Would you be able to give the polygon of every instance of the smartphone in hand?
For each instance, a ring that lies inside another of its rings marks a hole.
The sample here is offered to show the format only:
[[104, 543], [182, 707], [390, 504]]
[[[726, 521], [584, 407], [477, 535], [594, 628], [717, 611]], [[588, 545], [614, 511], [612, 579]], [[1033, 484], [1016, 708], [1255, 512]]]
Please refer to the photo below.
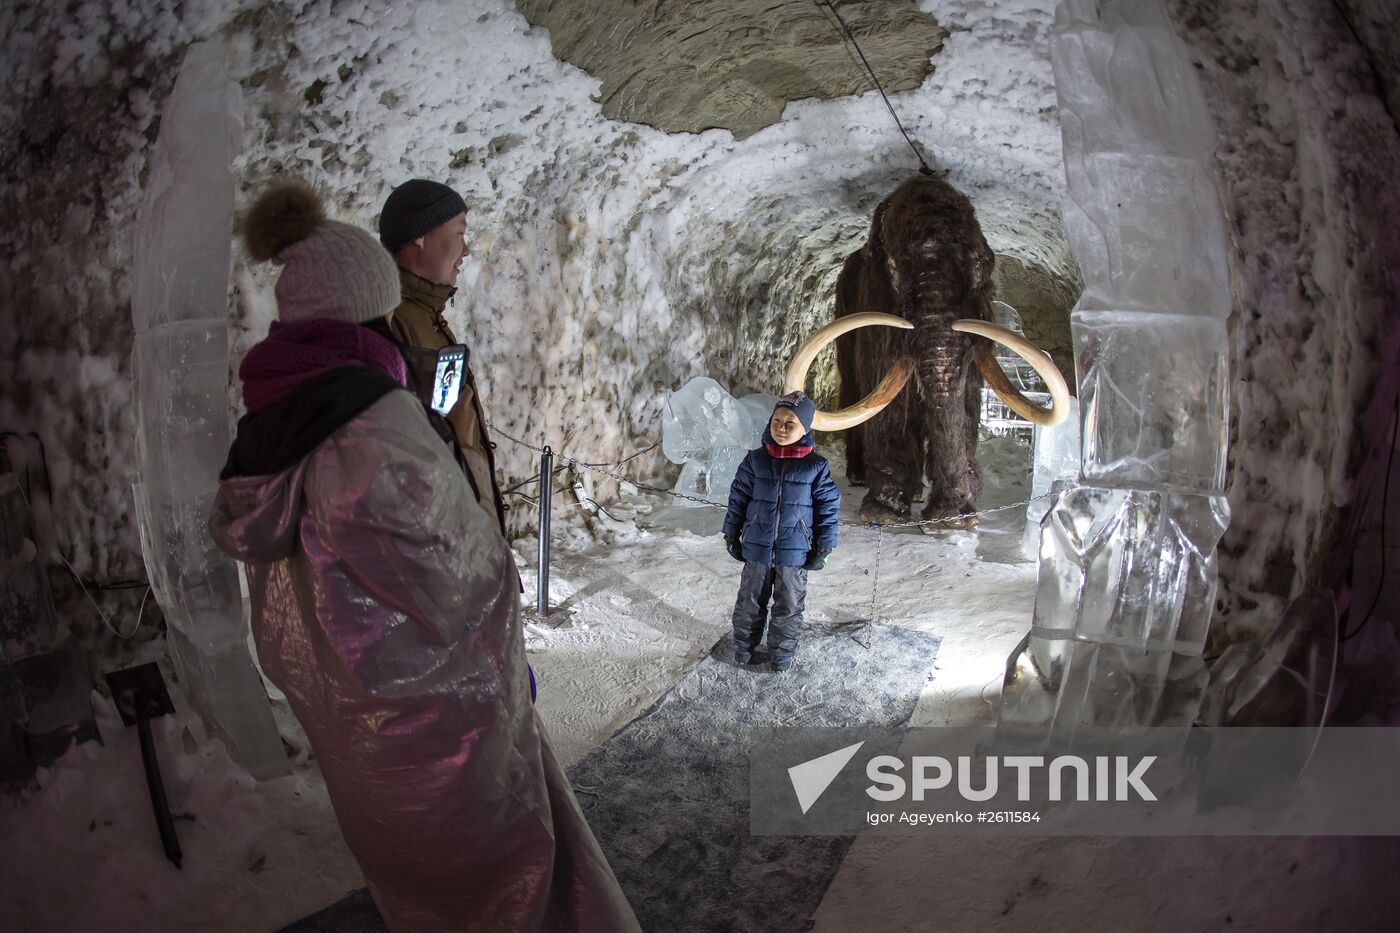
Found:
[[456, 344], [445, 347], [438, 351], [435, 374], [430, 403], [432, 408], [445, 416], [455, 405], [460, 395], [461, 386], [466, 374], [468, 351], [464, 344]]

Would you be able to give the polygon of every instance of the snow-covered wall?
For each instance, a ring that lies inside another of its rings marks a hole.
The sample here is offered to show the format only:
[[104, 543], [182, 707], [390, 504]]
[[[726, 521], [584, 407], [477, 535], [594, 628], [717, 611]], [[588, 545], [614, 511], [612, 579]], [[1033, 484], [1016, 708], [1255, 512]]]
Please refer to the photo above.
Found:
[[[390, 187], [413, 175], [447, 180], [469, 203], [472, 247], [449, 318], [472, 347], [493, 422], [595, 461], [614, 457], [655, 440], [661, 395], [696, 374], [711, 373], [741, 392], [776, 389], [792, 346], [830, 316], [832, 282], [845, 254], [862, 242], [873, 205], [918, 165], [875, 95], [791, 105], [784, 122], [738, 142], [726, 131], [676, 135], [601, 118], [595, 79], [553, 58], [547, 32], [531, 28], [508, 1], [467, 3], [188, 3], [141, 14], [133, 4], [85, 2], [74, 18], [55, 8], [7, 9], [3, 125], [13, 139], [0, 196], [8, 215], [36, 218], [1, 231], [8, 340], [2, 423], [42, 434], [54, 469], [56, 537], [81, 571], [97, 577], [138, 573], [125, 484], [131, 461], [127, 327], [129, 225], [173, 61], [188, 38], [217, 34], [229, 46], [232, 71], [246, 89], [249, 109], [243, 199], [279, 172], [301, 174], [328, 191], [337, 216], [369, 226]], [[1058, 131], [1048, 64], [1039, 38], [1049, 20], [1050, 0], [954, 3], [941, 8], [958, 30], [941, 53], [937, 79], [898, 99], [904, 122], [975, 202], [994, 248], [1072, 277], [1059, 229]], [[270, 268], [251, 268], [236, 255], [232, 319], [235, 361], [271, 320]], [[519, 477], [532, 468], [528, 455], [502, 443], [503, 470]], [[818, 375], [818, 389], [831, 391], [830, 365]]]
[[[1380, 503], [1380, 473], [1389, 446], [1392, 405], [1400, 385], [1400, 336], [1393, 317], [1400, 295], [1400, 232], [1393, 221], [1400, 209], [1400, 138], [1377, 79], [1390, 68], [1361, 47], [1337, 3], [1245, 2], [1221, 4], [1178, 1], [1171, 4], [1185, 39], [1195, 49], [1221, 139], [1218, 159], [1237, 247], [1233, 262], [1237, 294], [1230, 500], [1234, 519], [1221, 547], [1220, 637], [1238, 637], [1277, 620], [1288, 599], [1306, 589], [1333, 589], [1342, 583], [1356, 529]], [[1385, 9], [1383, 0], [1349, 5]]]
[[[101, 580], [142, 574], [130, 507], [130, 233], [147, 156], [180, 51], [193, 38], [220, 36], [248, 101], [242, 201], [278, 173], [298, 173], [323, 187], [338, 218], [370, 226], [388, 189], [413, 175], [444, 179], [467, 197], [472, 248], [449, 319], [471, 345], [492, 420], [503, 429], [592, 460], [612, 459], [657, 439], [661, 395], [704, 372], [742, 392], [775, 390], [792, 347], [831, 314], [831, 287], [843, 256], [863, 240], [874, 204], [917, 166], [877, 95], [789, 104], [783, 121], [738, 141], [724, 129], [679, 136], [602, 117], [596, 80], [553, 57], [547, 31], [531, 28], [509, 0], [243, 2], [87, 0], [71, 5], [7, 5], [0, 13], [0, 214], [10, 219], [0, 230], [0, 430], [35, 431], [44, 439], [55, 488], [47, 546], [60, 548], [84, 574]], [[1379, 327], [1396, 289], [1385, 264], [1400, 254], [1384, 218], [1394, 215], [1397, 140], [1366, 57], [1329, 0], [1174, 0], [1167, 5], [1198, 57], [1222, 143], [1218, 161], [1238, 243], [1233, 523], [1222, 547], [1221, 633], [1249, 633], [1268, 626], [1291, 591], [1330, 582], [1326, 563], [1357, 492], [1356, 478], [1394, 387], [1378, 377], [1395, 356], [1397, 338]], [[1045, 41], [1053, 0], [923, 0], [949, 34], [923, 87], [894, 97], [906, 126], [973, 201], [992, 247], [1071, 283], [1076, 277], [1060, 231], [1059, 129]], [[236, 254], [230, 310], [235, 362], [271, 320], [270, 268], [251, 268]], [[502, 442], [501, 467], [515, 478], [532, 471], [531, 455]], [[819, 392], [832, 391], [830, 362], [816, 373]], [[659, 470], [659, 460], [641, 459], [629, 468]]]

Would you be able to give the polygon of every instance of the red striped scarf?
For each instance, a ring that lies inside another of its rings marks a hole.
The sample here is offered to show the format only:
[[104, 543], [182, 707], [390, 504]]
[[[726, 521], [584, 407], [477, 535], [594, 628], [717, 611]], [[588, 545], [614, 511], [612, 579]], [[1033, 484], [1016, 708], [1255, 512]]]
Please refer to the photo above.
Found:
[[814, 451], [814, 447], [798, 443], [784, 447], [773, 443], [765, 443], [765, 447], [771, 456], [778, 459], [801, 459]]

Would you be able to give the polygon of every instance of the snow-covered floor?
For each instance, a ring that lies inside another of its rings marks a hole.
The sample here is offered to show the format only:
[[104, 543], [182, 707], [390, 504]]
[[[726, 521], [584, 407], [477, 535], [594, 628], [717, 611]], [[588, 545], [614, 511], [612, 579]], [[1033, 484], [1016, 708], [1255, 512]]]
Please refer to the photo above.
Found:
[[[302, 752], [292, 776], [258, 785], [236, 766], [186, 711], [156, 723], [167, 789], [186, 856], [180, 872], [163, 859], [146, 798], [136, 738], [104, 703], [101, 724], [105, 744], [74, 749], [40, 780], [41, 789], [0, 813], [0, 913], [24, 930], [271, 930], [332, 903], [363, 883], [340, 838], [317, 770]], [[874, 837], [857, 840], [818, 912], [816, 930], [1219, 929], [1321, 930], [1394, 928], [1378, 921], [1400, 904], [1391, 882], [1400, 875], [1400, 846], [1390, 839], [931, 839]], [[738, 572], [717, 538], [676, 528], [717, 519], [636, 494], [611, 511], [620, 519], [595, 540], [561, 496], [552, 561], [551, 597], [557, 609], [547, 622], [527, 625], [527, 642], [540, 684], [539, 706], [563, 763], [573, 763], [655, 699], [726, 632]], [[1021, 511], [990, 515], [976, 531], [924, 535], [913, 529], [880, 533], [878, 605], [879, 623], [931, 630], [943, 639], [935, 670], [916, 707], [914, 725], [993, 722], [1002, 665], [1029, 623], [1036, 570], [1020, 554]], [[816, 622], [870, 617], [877, 541], [874, 530], [848, 527], [829, 569], [811, 577], [807, 609]], [[1024, 451], [996, 441], [981, 450], [988, 481], [983, 507], [1018, 501], [1024, 494]], [[518, 544], [528, 590], [534, 590], [534, 541]], [[843, 506], [843, 517], [854, 518], [860, 489]]]
[[[538, 703], [561, 759], [566, 767], [644, 708], [728, 632], [739, 567], [727, 554], [717, 533], [723, 512], [667, 507], [652, 496], [634, 496], [610, 511], [631, 525], [611, 547], [601, 547], [578, 532], [553, 545], [550, 626], [528, 623], [526, 638], [541, 687]], [[1035, 578], [1035, 567], [1020, 554], [1023, 509], [989, 515], [976, 532], [921, 533], [918, 529], [884, 530], [842, 527], [840, 543], [826, 570], [809, 576], [807, 619], [817, 623], [868, 618], [936, 633], [942, 640], [935, 676], [922, 693], [913, 719], [916, 726], [991, 720], [1004, 660], [1029, 625]], [[1012, 440], [983, 444], [982, 462], [992, 467], [981, 506], [988, 509], [1024, 499], [1026, 449]], [[520, 543], [528, 601], [535, 602], [534, 539]], [[854, 522], [863, 491], [843, 483], [842, 519]], [[677, 526], [708, 526], [715, 532], [700, 535]], [[879, 559], [878, 593], [874, 592], [877, 551]]]
[[357, 867], [342, 840], [315, 764], [302, 763], [290, 777], [259, 784], [229, 759], [221, 742], [208, 740], [198, 718], [187, 711], [152, 722], [163, 777], [184, 859], [180, 870], [164, 859], [148, 799], [136, 729], [124, 729], [114, 707], [99, 703], [99, 724], [104, 741], [75, 748], [39, 778], [40, 789], [19, 801], [0, 797], [0, 916], [6, 929], [18, 931], [270, 931], [336, 900], [363, 884]]

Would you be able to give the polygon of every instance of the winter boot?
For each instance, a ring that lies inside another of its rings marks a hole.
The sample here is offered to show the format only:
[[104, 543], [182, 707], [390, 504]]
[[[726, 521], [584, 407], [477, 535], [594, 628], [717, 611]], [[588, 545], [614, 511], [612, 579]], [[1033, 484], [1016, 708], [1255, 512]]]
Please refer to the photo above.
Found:
[[773, 673], [783, 673], [788, 671], [792, 668], [794, 659], [790, 656], [785, 656], [775, 655], [770, 658], [770, 667]]

